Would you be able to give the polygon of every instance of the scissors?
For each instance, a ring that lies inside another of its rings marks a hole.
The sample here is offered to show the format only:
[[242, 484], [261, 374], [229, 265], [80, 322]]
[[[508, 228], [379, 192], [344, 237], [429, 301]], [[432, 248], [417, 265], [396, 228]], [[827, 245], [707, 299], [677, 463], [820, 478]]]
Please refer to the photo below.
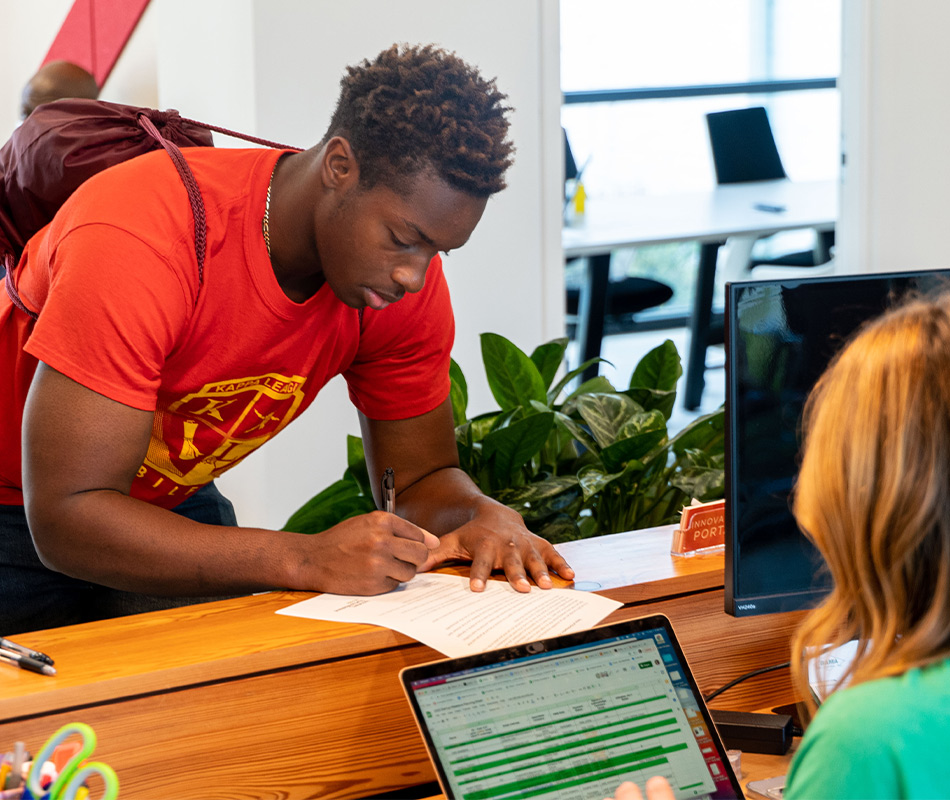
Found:
[[[105, 788], [100, 800], [117, 800], [119, 786], [116, 772], [104, 762], [86, 761], [95, 748], [97, 739], [92, 727], [83, 723], [71, 723], [62, 727], [48, 740], [34, 760], [27, 779], [23, 800], [76, 800], [90, 796], [85, 785], [86, 780], [96, 774]], [[79, 735], [82, 746], [66, 763], [50, 787], [45, 792], [40, 784], [41, 772], [44, 764], [50, 760], [57, 747], [73, 735]]]

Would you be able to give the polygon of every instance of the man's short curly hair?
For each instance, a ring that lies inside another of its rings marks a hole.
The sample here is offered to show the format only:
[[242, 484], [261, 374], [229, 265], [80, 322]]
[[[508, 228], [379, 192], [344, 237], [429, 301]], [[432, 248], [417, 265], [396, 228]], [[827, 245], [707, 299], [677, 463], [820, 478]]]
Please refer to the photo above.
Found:
[[507, 138], [508, 128], [506, 95], [457, 56], [433, 45], [411, 47], [394, 45], [375, 58], [350, 67], [341, 82], [340, 98], [322, 143], [337, 135], [347, 138], [359, 163], [361, 185], [368, 189], [380, 183], [400, 191], [405, 190], [405, 179], [431, 166], [442, 179], [455, 188], [478, 197], [487, 197], [505, 188], [504, 172], [512, 162], [513, 145]]

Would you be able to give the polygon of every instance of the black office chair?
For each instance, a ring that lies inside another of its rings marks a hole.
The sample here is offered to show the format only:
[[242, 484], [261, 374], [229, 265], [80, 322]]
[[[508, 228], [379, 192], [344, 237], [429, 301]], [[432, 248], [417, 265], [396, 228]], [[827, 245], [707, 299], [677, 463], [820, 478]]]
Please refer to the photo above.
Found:
[[[635, 315], [647, 309], [659, 306], [671, 299], [674, 293], [672, 288], [666, 284], [649, 278], [627, 277], [620, 280], [612, 280], [608, 282], [605, 300], [603, 334], [608, 335], [629, 332], [637, 327]], [[566, 307], [569, 338], [575, 335], [580, 293], [580, 287], [568, 285], [566, 289]]]
[[[745, 182], [784, 179], [788, 178], [778, 151], [765, 108], [760, 106], [706, 114], [707, 126], [717, 181], [719, 185]], [[713, 281], [719, 242], [702, 245], [711, 251], [706, 260], [710, 268], [700, 268], [690, 327], [691, 336], [688, 355], [684, 397], [684, 406], [691, 410], [699, 407], [704, 384], [705, 354], [708, 346], [724, 343], [722, 317], [712, 312]], [[829, 262], [834, 244], [834, 230], [817, 231], [814, 245], [811, 250], [787, 252], [777, 256], [757, 257], [753, 253], [748, 265], [749, 270], [766, 265], [778, 268], [814, 268]]]
[[[587, 340], [580, 343], [582, 351], [579, 358], [582, 362], [600, 354], [601, 338], [605, 335], [628, 332], [636, 327], [635, 315], [644, 310], [661, 305], [673, 297], [673, 289], [666, 284], [649, 278], [628, 277], [617, 281], [607, 280], [603, 297], [591, 296], [590, 309], [591, 319], [586, 320], [586, 325], [578, 317], [581, 290], [580, 286], [568, 284], [566, 290], [567, 334], [573, 339], [579, 334]], [[566, 132], [562, 127], [565, 159], [564, 180], [577, 178], [578, 169]], [[610, 256], [593, 256], [591, 266], [593, 272], [609, 270]], [[596, 376], [598, 370], [596, 365], [584, 372], [584, 380]], [[597, 294], [596, 287], [602, 285], [596, 276], [592, 276], [591, 283], [592, 295]], [[568, 259], [568, 264], [577, 259]]]
[[[717, 181], [719, 185], [743, 182], [780, 179], [788, 178], [781, 160], [770, 125], [766, 109], [760, 106], [706, 114], [707, 126]], [[813, 267], [828, 262], [834, 243], [834, 230], [818, 232], [814, 249], [764, 258], [752, 258], [749, 267], [763, 265]]]

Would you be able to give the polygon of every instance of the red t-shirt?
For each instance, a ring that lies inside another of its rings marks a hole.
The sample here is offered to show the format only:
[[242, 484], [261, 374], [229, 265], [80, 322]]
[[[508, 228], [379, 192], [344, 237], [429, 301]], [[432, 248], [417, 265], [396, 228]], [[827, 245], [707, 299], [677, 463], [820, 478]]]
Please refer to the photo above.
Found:
[[261, 234], [266, 190], [279, 151], [191, 148], [184, 150], [205, 202], [208, 237], [203, 282], [199, 285], [191, 208], [179, 174], [164, 151], [144, 155], [96, 175], [76, 191], [50, 224], [31, 239], [17, 269], [17, 285], [25, 305], [42, 313], [34, 325], [0, 292], [0, 504], [22, 504], [20, 443], [23, 407], [37, 359], [96, 392], [131, 407], [155, 412], [151, 442], [131, 490], [135, 497], [170, 508], [237, 463], [299, 416], [329, 379], [343, 373], [354, 405], [371, 419], [403, 419], [430, 412], [449, 395], [448, 365], [455, 327], [440, 258], [431, 263], [424, 289], [380, 311], [365, 309], [361, 324], [358, 312], [339, 301], [327, 284], [302, 304], [285, 296], [273, 273]]

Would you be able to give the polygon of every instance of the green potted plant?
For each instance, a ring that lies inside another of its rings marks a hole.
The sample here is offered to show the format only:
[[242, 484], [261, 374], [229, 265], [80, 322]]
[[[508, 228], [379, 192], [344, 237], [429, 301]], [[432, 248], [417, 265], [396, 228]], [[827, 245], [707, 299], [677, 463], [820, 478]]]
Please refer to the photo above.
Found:
[[[565, 357], [568, 340], [562, 337], [543, 344], [528, 355], [499, 334], [484, 333], [480, 340], [487, 382], [499, 409], [469, 418], [467, 381], [457, 363], [451, 363], [451, 398], [461, 467], [484, 492], [520, 512], [529, 528], [554, 543], [674, 522], [693, 497], [705, 501], [723, 497], [723, 409], [699, 418], [671, 437], [667, 428], [683, 367], [674, 344], [668, 340], [645, 355], [635, 368], [626, 389], [618, 390], [602, 375], [569, 388], [596, 359], [571, 370], [555, 381]], [[284, 529], [310, 533], [321, 531], [346, 518], [375, 509], [360, 438], [349, 436], [347, 442], [348, 466], [342, 478], [313, 497], [289, 519]]]

